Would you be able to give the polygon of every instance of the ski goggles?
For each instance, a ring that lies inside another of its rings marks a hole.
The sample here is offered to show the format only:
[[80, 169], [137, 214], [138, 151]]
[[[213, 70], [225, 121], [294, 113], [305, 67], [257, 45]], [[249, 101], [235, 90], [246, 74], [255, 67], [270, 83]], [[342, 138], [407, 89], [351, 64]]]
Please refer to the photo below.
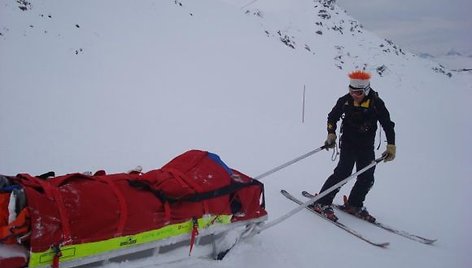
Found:
[[366, 94], [369, 89], [369, 86], [367, 86], [364, 88], [357, 88], [353, 87], [350, 85], [349, 84], [349, 89], [350, 93], [354, 95], [359, 96], [363, 94]]

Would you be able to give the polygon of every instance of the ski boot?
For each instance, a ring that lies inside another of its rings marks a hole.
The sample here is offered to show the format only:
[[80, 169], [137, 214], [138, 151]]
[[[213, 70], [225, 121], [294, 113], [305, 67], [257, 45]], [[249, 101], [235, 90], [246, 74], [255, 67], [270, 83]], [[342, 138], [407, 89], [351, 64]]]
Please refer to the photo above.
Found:
[[343, 197], [344, 201], [344, 206], [343, 204], [342, 209], [346, 212], [355, 216], [363, 220], [373, 223], [375, 223], [376, 219], [376, 218], [371, 215], [367, 210], [365, 207], [357, 207], [349, 205], [347, 196], [345, 196]]
[[335, 222], [339, 219], [338, 218], [335, 214], [333, 209], [332, 206], [328, 205], [324, 205], [319, 203], [314, 203], [314, 204], [307, 206], [317, 213], [321, 215], [334, 222]]

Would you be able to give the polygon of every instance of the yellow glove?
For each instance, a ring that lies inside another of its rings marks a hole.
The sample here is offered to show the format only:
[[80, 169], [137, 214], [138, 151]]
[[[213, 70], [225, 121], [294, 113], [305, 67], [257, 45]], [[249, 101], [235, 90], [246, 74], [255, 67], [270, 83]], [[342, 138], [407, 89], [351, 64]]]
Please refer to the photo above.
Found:
[[335, 133], [328, 133], [327, 138], [324, 144], [326, 148], [327, 151], [330, 148], [334, 148], [336, 145], [336, 141], [337, 137]]
[[384, 162], [386, 162], [394, 160], [396, 153], [396, 145], [391, 144], [387, 144], [386, 151], [382, 153], [382, 155], [384, 158]]

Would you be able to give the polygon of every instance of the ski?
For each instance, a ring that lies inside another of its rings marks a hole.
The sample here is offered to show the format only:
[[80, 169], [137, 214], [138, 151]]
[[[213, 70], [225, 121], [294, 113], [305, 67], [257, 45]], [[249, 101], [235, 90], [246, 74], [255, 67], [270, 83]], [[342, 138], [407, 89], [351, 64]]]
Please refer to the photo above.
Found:
[[[389, 242], [378, 243], [371, 240], [365, 237], [364, 236], [353, 229], [345, 225], [338, 221], [336, 222], [330, 220], [316, 212], [308, 207], [306, 207], [306, 209], [323, 219], [331, 223], [347, 232], [356, 237], [374, 246], [385, 248], [389, 245]], [[299, 205], [303, 204], [304, 203], [289, 193], [285, 190], [281, 190], [282, 195], [283, 195], [288, 199], [294, 202]]]
[[[390, 232], [406, 238], [411, 240], [430, 245], [437, 241], [437, 239], [431, 239], [419, 236], [419, 235], [412, 234], [408, 232], [394, 228], [382, 223], [377, 221], [372, 223], [349, 213], [344, 210], [342, 205], [337, 205], [337, 204], [333, 206], [338, 210], [364, 221], [374, 225], [380, 228]], [[302, 195], [308, 198], [312, 198], [316, 196], [306, 191], [302, 191]]]

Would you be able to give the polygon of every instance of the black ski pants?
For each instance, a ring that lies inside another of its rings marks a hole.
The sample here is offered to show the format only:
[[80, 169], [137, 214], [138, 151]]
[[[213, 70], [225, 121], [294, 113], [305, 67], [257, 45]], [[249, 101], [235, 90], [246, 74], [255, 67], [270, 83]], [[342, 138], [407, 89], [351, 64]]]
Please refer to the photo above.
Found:
[[[375, 158], [375, 154], [373, 146], [361, 147], [342, 146], [339, 161], [332, 175], [328, 177], [321, 189], [320, 193], [338, 183], [351, 175], [355, 163], [357, 171], [372, 163]], [[366, 196], [374, 183], [374, 178], [375, 166], [358, 176], [356, 181], [350, 193], [348, 202], [350, 206], [362, 207]], [[337, 193], [339, 192], [340, 188], [336, 189], [319, 200], [317, 202], [324, 205], [331, 205]]]

